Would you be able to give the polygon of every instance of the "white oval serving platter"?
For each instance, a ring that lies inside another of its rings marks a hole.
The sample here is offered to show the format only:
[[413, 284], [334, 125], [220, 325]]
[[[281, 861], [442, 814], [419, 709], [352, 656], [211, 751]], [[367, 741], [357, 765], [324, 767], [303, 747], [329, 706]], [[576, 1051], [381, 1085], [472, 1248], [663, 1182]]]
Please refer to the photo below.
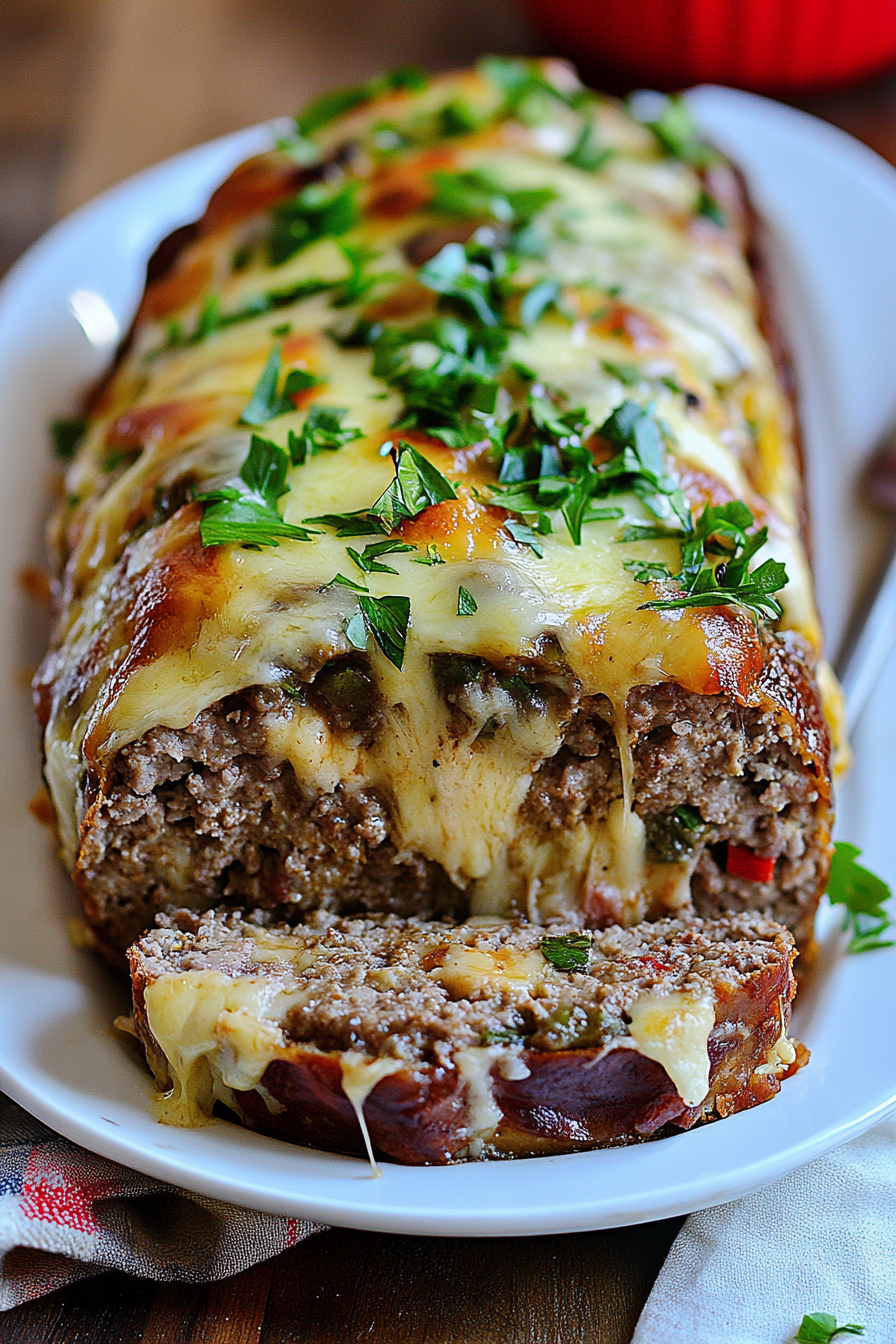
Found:
[[[25, 809], [38, 781], [36, 738], [26, 689], [27, 671], [39, 659], [44, 630], [14, 582], [21, 565], [40, 561], [50, 464], [45, 431], [50, 416], [71, 409], [79, 390], [103, 368], [138, 299], [146, 260], [160, 237], [199, 214], [210, 191], [234, 164], [271, 142], [271, 127], [259, 127], [198, 147], [117, 186], [51, 230], [14, 268], [0, 289], [0, 619], [2, 623], [0, 697], [0, 819], [4, 844], [0, 878], [0, 1087], [27, 1109], [85, 1147], [159, 1178], [253, 1208], [371, 1230], [448, 1235], [521, 1235], [600, 1228], [669, 1216], [736, 1198], [862, 1132], [896, 1107], [896, 948], [848, 958], [830, 917], [820, 965], [800, 999], [795, 1029], [812, 1050], [811, 1062], [770, 1104], [680, 1136], [617, 1150], [426, 1169], [385, 1164], [379, 1180], [358, 1160], [287, 1146], [222, 1121], [195, 1132], [165, 1128], [152, 1117], [149, 1076], [109, 1030], [113, 1015], [127, 1008], [126, 989], [67, 937], [67, 921], [76, 908], [43, 831]], [[743, 168], [772, 231], [783, 311], [800, 378], [820, 600], [833, 647], [878, 552], [881, 533], [855, 496], [859, 465], [896, 413], [896, 172], [843, 133], [786, 107], [742, 93], [707, 87], [689, 95], [701, 123]], [[840, 833], [864, 847], [866, 861], [892, 882], [896, 876], [893, 765], [896, 760], [896, 663], [893, 659], [858, 728], [855, 769], [842, 792]]]

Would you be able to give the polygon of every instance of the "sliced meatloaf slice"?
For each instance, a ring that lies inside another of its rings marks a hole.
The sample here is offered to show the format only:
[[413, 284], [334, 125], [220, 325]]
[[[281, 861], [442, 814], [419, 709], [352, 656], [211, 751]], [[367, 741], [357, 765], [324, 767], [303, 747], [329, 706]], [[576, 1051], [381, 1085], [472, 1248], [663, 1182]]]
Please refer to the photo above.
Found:
[[788, 1039], [795, 945], [786, 929], [758, 916], [673, 920], [590, 933], [558, 921], [547, 928], [482, 919], [459, 925], [388, 917], [344, 919], [318, 912], [297, 928], [284, 928], [221, 911], [198, 917], [186, 911], [166, 918], [130, 950], [136, 1030], [157, 1080], [160, 1117], [169, 1124], [196, 1125], [208, 1122], [218, 1102], [256, 1131], [309, 1146], [415, 1164], [437, 1164], [489, 1156], [532, 1156], [623, 1144], [679, 1131], [766, 1102], [806, 1059], [805, 1049]]

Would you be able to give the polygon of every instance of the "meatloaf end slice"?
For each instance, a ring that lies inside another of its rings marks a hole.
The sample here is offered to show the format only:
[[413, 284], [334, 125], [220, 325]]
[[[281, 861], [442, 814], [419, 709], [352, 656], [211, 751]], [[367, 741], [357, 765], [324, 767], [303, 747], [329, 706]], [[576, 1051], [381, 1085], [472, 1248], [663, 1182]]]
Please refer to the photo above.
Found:
[[130, 949], [135, 1026], [157, 1081], [161, 1119], [180, 1126], [206, 1123], [218, 1103], [256, 1131], [304, 1145], [411, 1164], [439, 1164], [479, 1157], [553, 1154], [630, 1143], [673, 1133], [766, 1102], [808, 1057], [804, 1048], [788, 1039], [795, 945], [785, 928], [756, 915], [670, 920], [591, 933], [561, 922], [546, 927], [478, 919], [459, 925], [384, 917], [344, 919], [318, 911], [298, 927], [275, 926], [226, 910], [199, 916], [181, 910]]

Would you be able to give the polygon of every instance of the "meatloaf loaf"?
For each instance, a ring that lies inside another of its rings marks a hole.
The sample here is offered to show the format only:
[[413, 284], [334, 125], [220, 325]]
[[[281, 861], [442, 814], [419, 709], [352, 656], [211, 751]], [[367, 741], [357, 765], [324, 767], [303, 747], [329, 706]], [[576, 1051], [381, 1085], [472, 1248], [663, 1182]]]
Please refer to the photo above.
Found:
[[592, 933], [564, 924], [503, 924], [481, 918], [461, 926], [384, 916], [352, 919], [319, 913], [293, 928], [267, 926], [231, 912], [178, 912], [131, 948], [135, 1024], [160, 1088], [159, 1118], [179, 1126], [207, 1123], [217, 1102], [261, 1133], [312, 1146], [421, 1165], [479, 1157], [544, 1155], [631, 1142], [676, 1132], [769, 1100], [806, 1058], [805, 1048], [788, 1040], [795, 946], [787, 930], [757, 915], [671, 920]]
[[112, 371], [91, 397], [52, 532], [57, 565], [53, 640], [35, 687], [62, 853], [101, 948], [116, 957], [164, 908], [233, 905], [297, 921], [308, 908], [443, 917], [522, 914], [598, 928], [685, 912], [771, 910], [806, 945], [830, 858], [829, 738], [819, 691], [819, 634], [800, 529], [800, 485], [790, 405], [767, 340], [769, 314], [754, 273], [752, 219], [736, 172], [700, 140], [681, 103], [669, 102], [648, 122], [584, 88], [565, 64], [491, 59], [469, 72], [430, 80], [408, 69], [310, 104], [280, 146], [241, 166], [213, 196], [204, 217], [159, 248], [132, 331]]

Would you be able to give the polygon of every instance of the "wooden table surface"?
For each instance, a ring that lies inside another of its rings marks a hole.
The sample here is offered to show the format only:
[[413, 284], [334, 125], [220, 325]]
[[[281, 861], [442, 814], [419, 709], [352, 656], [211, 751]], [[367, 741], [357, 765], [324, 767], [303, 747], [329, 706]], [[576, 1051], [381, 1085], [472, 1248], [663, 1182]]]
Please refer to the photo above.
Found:
[[[506, 0], [185, 0], [3, 0], [0, 22], [0, 271], [54, 219], [118, 179], [189, 145], [271, 116], [290, 112], [320, 89], [366, 77], [380, 68], [414, 60], [431, 69], [463, 64], [485, 51], [535, 51], [537, 42]], [[402, 1237], [333, 1229], [231, 1280], [208, 1286], [162, 1286], [116, 1273], [105, 1273], [0, 1317], [0, 1341], [34, 1344], [167, 1344], [355, 1344], [467, 1344], [626, 1344], [681, 1220], [671, 1220], [628, 1229], [541, 1238], [479, 1240]], [[847, 92], [802, 100], [800, 105], [841, 125], [896, 164], [896, 72]]]

